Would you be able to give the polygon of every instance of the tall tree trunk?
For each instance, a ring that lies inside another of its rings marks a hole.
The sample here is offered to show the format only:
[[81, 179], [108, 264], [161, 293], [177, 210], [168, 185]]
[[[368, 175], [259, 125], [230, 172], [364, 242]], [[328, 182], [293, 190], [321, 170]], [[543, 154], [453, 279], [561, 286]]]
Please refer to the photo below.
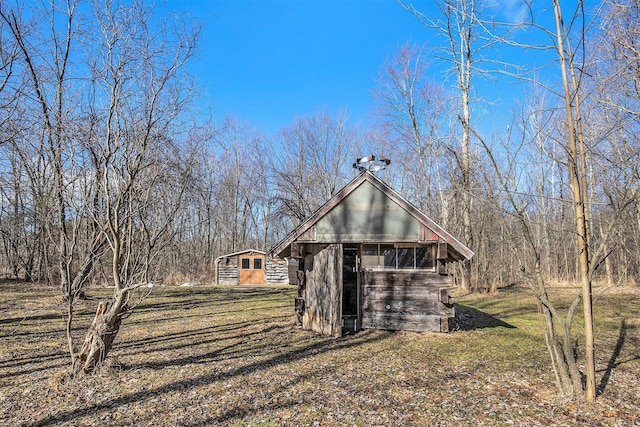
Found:
[[592, 304], [592, 285], [590, 275], [590, 240], [588, 226], [587, 189], [585, 147], [581, 129], [579, 124], [581, 120], [579, 106], [580, 102], [579, 89], [576, 85], [576, 80], [572, 77], [573, 89], [569, 82], [569, 72], [573, 77], [573, 65], [570, 57], [565, 57], [565, 51], [571, 54], [572, 50], [565, 33], [561, 9], [558, 0], [553, 0], [556, 25], [557, 47], [561, 69], [567, 118], [568, 144], [568, 157], [569, 178], [574, 200], [574, 210], [578, 257], [578, 270], [582, 289], [583, 311], [585, 326], [585, 355], [586, 399], [590, 402], [595, 401], [596, 394], [595, 377], [595, 361]]

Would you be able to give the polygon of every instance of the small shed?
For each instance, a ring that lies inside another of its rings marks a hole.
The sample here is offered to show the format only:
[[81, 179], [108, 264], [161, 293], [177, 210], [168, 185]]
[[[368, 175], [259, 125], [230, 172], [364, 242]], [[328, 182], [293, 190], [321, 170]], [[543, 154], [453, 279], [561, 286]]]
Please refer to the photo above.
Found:
[[237, 252], [217, 257], [215, 261], [215, 279], [217, 284], [227, 284], [231, 285], [250, 284], [289, 284], [288, 264], [286, 259], [275, 258], [267, 255], [266, 252], [253, 249], [246, 250]]
[[452, 262], [471, 259], [473, 252], [372, 173], [365, 170], [329, 200], [273, 248], [270, 253], [280, 257], [291, 257], [298, 260], [299, 269], [297, 274], [298, 296], [294, 302], [299, 325], [304, 328], [328, 335], [340, 336], [344, 333], [361, 329], [378, 329], [449, 332], [449, 319], [455, 315], [449, 292], [454, 283], [454, 277], [447, 267]]

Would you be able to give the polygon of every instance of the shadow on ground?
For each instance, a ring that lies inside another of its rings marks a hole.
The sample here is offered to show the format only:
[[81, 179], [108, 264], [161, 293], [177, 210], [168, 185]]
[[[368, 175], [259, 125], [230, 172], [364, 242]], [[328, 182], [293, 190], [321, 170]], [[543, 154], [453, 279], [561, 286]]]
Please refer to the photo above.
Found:
[[516, 327], [499, 319], [487, 313], [478, 310], [471, 307], [460, 304], [455, 304], [455, 317], [449, 320], [449, 330], [454, 331], [458, 330], [465, 331], [470, 331], [479, 329], [503, 327], [506, 328], [514, 328]]
[[625, 363], [640, 359], [640, 355], [636, 355], [624, 360], [618, 360], [620, 356], [623, 347], [627, 338], [627, 334], [628, 330], [634, 328], [628, 324], [626, 319], [624, 317], [621, 321], [618, 338], [610, 358], [605, 369], [596, 372], [602, 372], [601, 380], [597, 388], [597, 395], [599, 396], [603, 394], [610, 380], [613, 370], [619, 366]]
[[[90, 416], [109, 411], [113, 408], [145, 400], [151, 398], [204, 386], [220, 381], [224, 381], [237, 376], [250, 374], [279, 365], [301, 360], [331, 351], [361, 346], [388, 338], [391, 334], [371, 334], [363, 333], [355, 336], [334, 339], [329, 337], [288, 351], [281, 348], [271, 352], [266, 358], [252, 362], [254, 358], [251, 354], [244, 353], [235, 357], [242, 358], [247, 362], [229, 370], [202, 374], [194, 374], [192, 378], [180, 380], [171, 383], [159, 385], [157, 388], [138, 391], [88, 406], [60, 412], [54, 415], [46, 417], [28, 425], [33, 427], [38, 426], [52, 426], [71, 422], [76, 418], [82, 416]], [[201, 425], [215, 425], [244, 415], [254, 409], [242, 407], [235, 407], [204, 421]], [[281, 405], [285, 407], [296, 403], [292, 400]], [[233, 354], [233, 345], [221, 351], [229, 351]], [[206, 354], [206, 358], [215, 358], [215, 353]], [[295, 383], [304, 381], [305, 376], [300, 376]], [[270, 331], [281, 335], [282, 330]], [[293, 383], [287, 383], [286, 387], [294, 387]], [[182, 364], [184, 360], [177, 363]]]

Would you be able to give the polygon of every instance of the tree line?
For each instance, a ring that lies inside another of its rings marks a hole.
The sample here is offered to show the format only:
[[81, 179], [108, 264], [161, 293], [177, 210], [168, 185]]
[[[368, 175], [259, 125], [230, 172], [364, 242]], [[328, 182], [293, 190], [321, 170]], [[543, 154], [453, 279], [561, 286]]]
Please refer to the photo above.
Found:
[[[70, 331], [73, 305], [88, 284], [110, 284], [117, 290], [112, 302], [101, 310], [114, 313], [107, 329], [117, 330], [122, 315], [135, 303], [132, 295], [148, 283], [212, 282], [215, 257], [247, 248], [268, 250], [357, 174], [351, 166], [355, 158], [372, 153], [392, 158], [392, 165], [379, 175], [401, 194], [477, 253], [471, 263], [459, 266], [459, 286], [466, 291], [483, 291], [518, 282], [528, 283], [539, 300], [547, 320], [550, 356], [564, 390], [583, 390], [571, 343], [571, 323], [579, 301], [563, 316], [548, 299], [546, 285], [578, 282], [589, 300], [593, 283], [612, 286], [637, 282], [640, 277], [640, 6], [635, 0], [614, 0], [591, 6], [580, 1], [564, 12], [556, 0], [543, 10], [524, 2], [508, 17], [495, 7], [466, 0], [437, 1], [437, 13], [427, 13], [411, 2], [398, 2], [424, 24], [426, 45], [406, 44], [382, 65], [375, 91], [375, 119], [371, 125], [352, 124], [346, 112], [323, 111], [294, 119], [290, 125], [271, 136], [258, 131], [245, 119], [204, 117], [198, 109], [197, 88], [186, 66], [196, 51], [200, 29], [187, 15], [166, 17], [142, 1], [46, 1], [29, 10], [19, 2], [0, 4], [0, 263], [5, 277], [57, 285], [69, 304]], [[491, 91], [485, 88], [493, 79], [512, 83], [522, 93], [501, 116], [501, 125], [490, 128]], [[87, 351], [79, 353], [69, 341], [75, 364], [90, 370], [90, 353], [102, 350], [87, 337]], [[536, 65], [506, 58], [512, 52], [513, 58], [536, 57]], [[446, 71], [442, 79], [433, 79], [434, 69]]]

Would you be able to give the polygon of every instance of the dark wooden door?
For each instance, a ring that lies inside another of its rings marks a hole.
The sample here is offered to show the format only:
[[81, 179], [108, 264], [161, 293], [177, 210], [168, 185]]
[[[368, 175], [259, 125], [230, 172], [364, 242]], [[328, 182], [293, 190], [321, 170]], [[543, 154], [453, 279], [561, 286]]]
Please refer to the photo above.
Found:
[[350, 332], [356, 332], [359, 328], [359, 321], [360, 303], [358, 283], [357, 263], [358, 255], [358, 245], [343, 245], [342, 288], [342, 313], [343, 333]]

